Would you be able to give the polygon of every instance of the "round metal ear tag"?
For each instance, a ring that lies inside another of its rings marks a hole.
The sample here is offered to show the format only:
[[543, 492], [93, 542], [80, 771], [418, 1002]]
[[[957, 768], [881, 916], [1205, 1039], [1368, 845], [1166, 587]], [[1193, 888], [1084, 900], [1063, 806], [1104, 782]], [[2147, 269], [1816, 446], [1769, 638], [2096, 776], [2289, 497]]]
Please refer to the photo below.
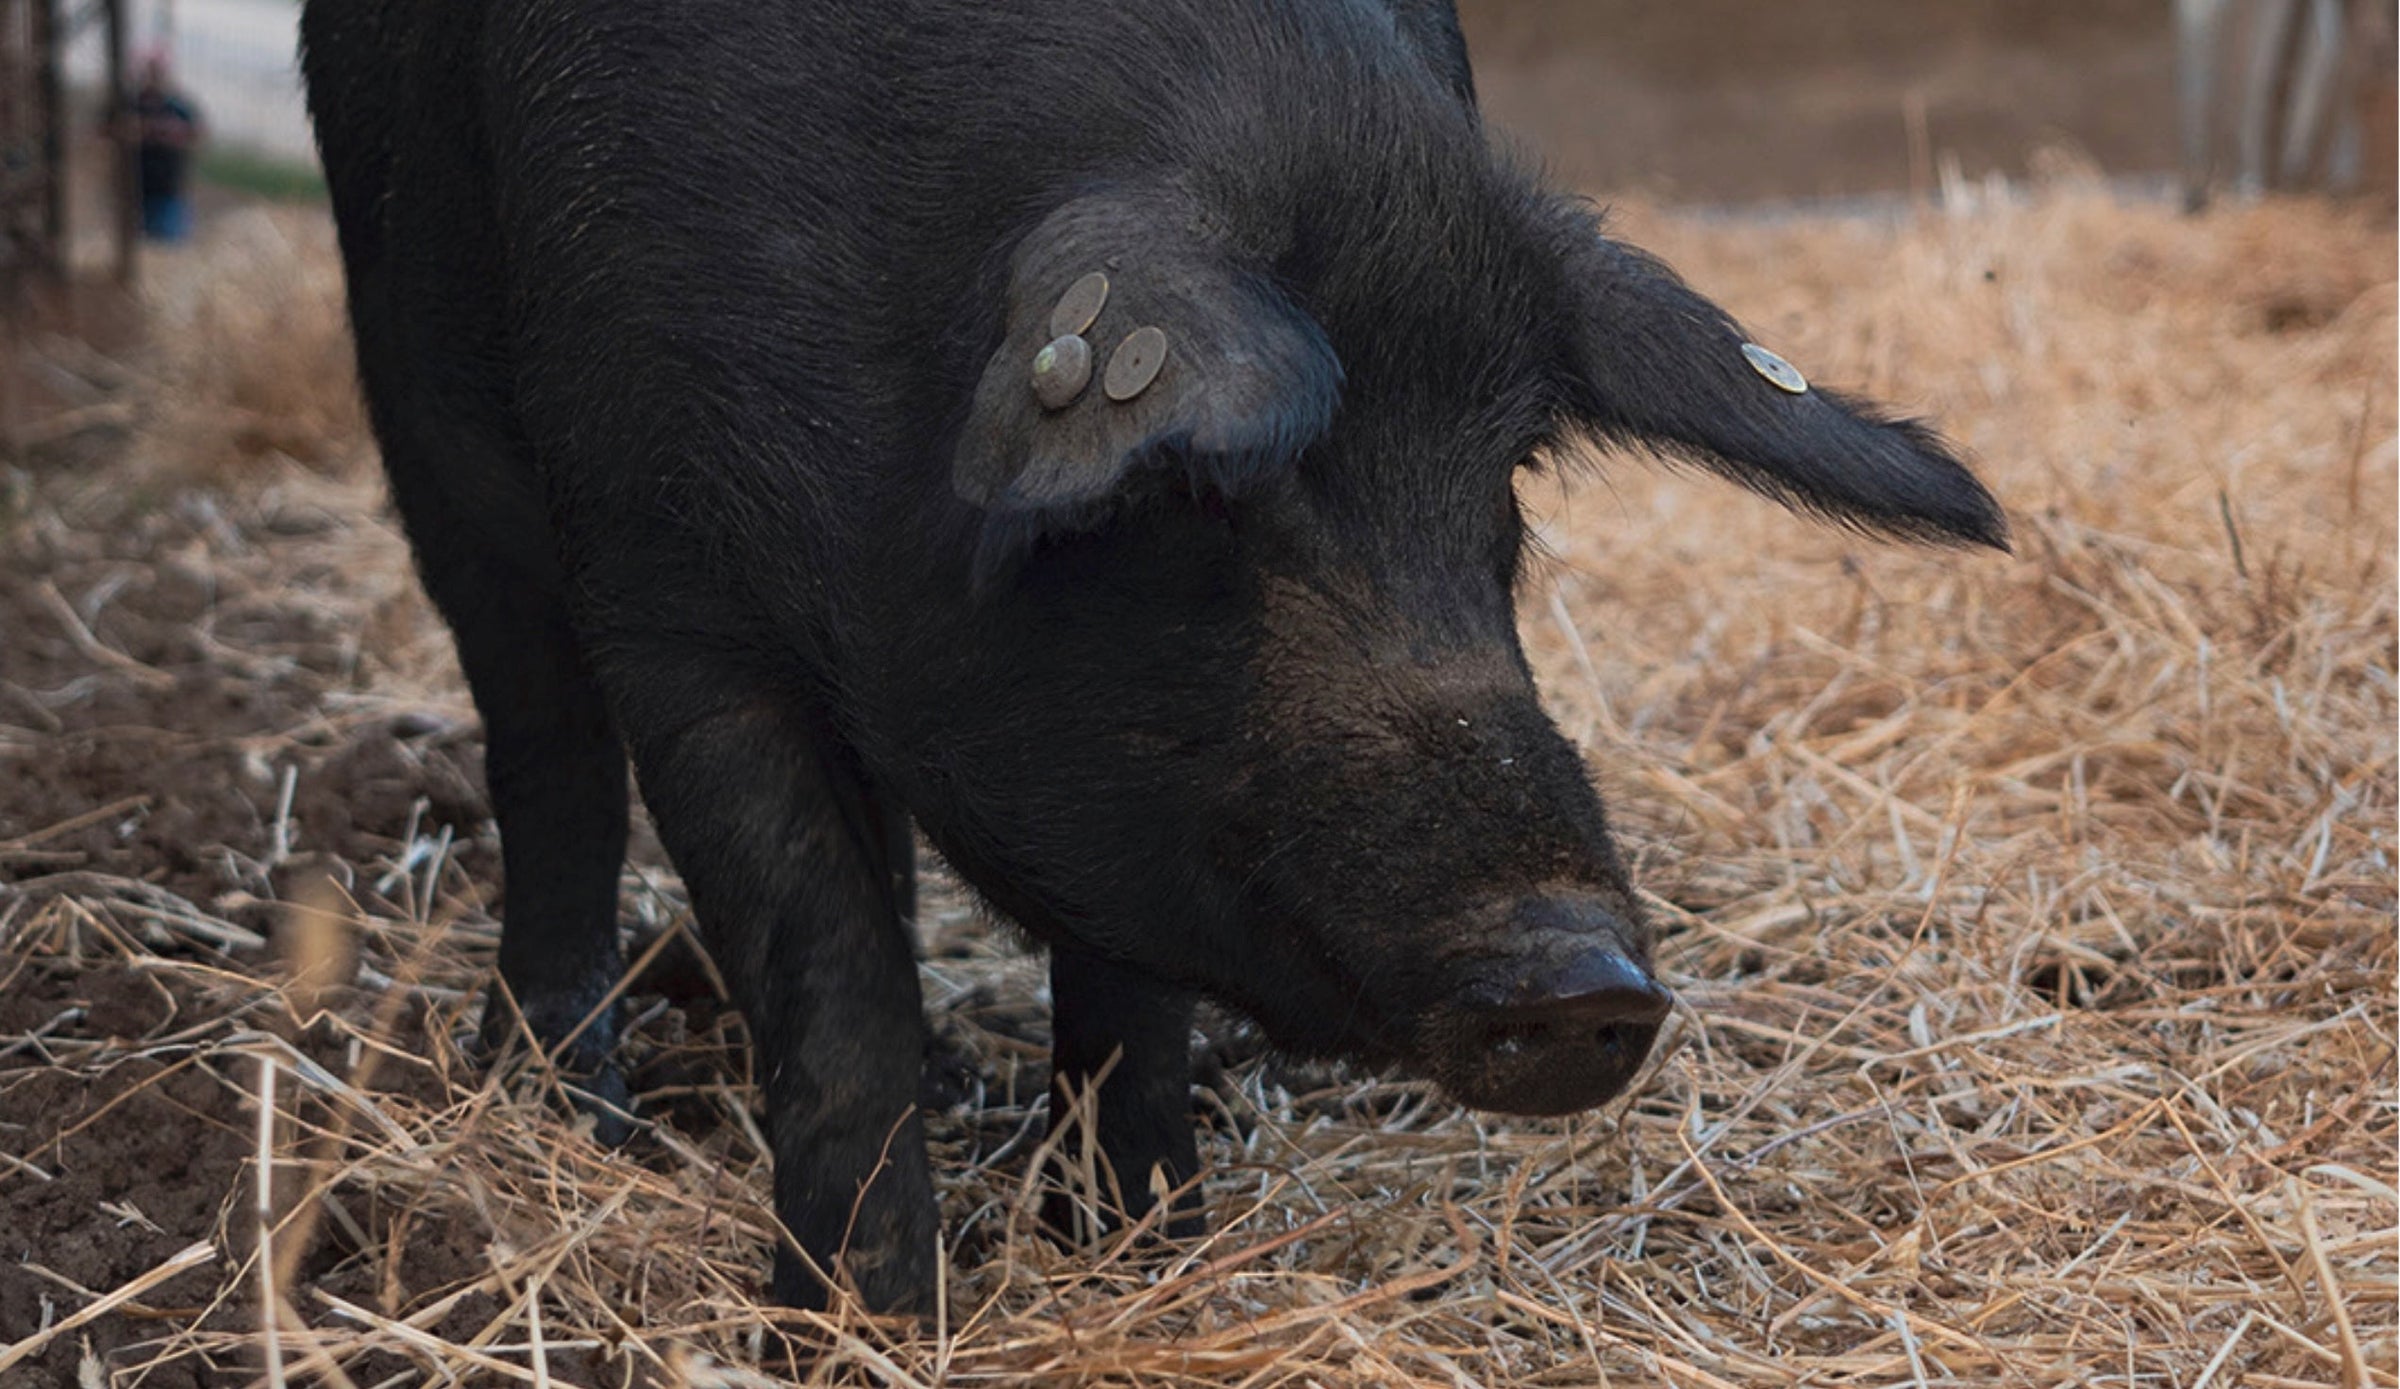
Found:
[[1742, 343], [1742, 360], [1750, 363], [1750, 369], [1763, 377], [1778, 391], [1789, 391], [1795, 396], [1804, 396], [1807, 391], [1807, 377], [1802, 377], [1800, 370], [1757, 343]]
[[1159, 375], [1168, 355], [1168, 341], [1163, 331], [1155, 326], [1144, 326], [1134, 331], [1115, 350], [1106, 368], [1103, 383], [1108, 398], [1119, 403], [1130, 401], [1147, 389]]
[[1092, 374], [1092, 352], [1086, 340], [1071, 334], [1058, 337], [1037, 352], [1032, 363], [1032, 388], [1043, 409], [1055, 411], [1069, 405], [1083, 392]]
[[1110, 283], [1105, 273], [1095, 271], [1082, 276], [1069, 287], [1055, 306], [1048, 322], [1053, 337], [1079, 335], [1087, 331], [1098, 318], [1109, 297]]
[[1741, 353], [1754, 370], [1771, 384], [1782, 390], [1795, 395], [1806, 393], [1809, 388], [1808, 382], [1799, 370], [1782, 357], [1758, 344], [1747, 342], [1741, 345]]

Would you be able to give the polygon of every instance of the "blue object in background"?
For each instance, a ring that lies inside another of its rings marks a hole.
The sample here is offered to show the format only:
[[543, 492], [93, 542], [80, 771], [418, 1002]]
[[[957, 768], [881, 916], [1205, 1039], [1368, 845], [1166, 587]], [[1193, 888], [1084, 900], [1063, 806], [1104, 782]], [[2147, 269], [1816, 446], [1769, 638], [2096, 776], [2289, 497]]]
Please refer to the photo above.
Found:
[[189, 239], [193, 222], [191, 198], [183, 195], [148, 196], [143, 199], [143, 231], [147, 239], [160, 242], [177, 243]]

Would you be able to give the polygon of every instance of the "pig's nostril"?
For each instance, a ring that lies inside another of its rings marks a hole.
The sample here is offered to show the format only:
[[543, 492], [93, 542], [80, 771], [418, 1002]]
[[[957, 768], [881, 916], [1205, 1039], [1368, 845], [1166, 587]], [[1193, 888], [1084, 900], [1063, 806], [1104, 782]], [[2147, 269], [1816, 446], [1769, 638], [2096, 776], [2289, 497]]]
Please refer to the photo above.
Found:
[[1646, 970], [1614, 949], [1591, 949], [1572, 956], [1553, 974], [1530, 982], [1512, 1001], [1511, 1012], [1521, 1016], [1573, 1021], [1579, 1024], [1645, 1024], [1658, 1022], [1672, 1007], [1672, 994]]

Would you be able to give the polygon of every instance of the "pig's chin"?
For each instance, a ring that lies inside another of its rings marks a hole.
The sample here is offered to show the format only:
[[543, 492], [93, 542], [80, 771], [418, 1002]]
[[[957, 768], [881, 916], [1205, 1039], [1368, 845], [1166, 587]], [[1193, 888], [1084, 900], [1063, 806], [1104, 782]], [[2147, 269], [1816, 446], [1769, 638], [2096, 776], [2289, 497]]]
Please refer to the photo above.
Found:
[[1570, 1028], [1563, 1025], [1495, 1026], [1466, 1010], [1432, 1020], [1411, 1067], [1440, 1085], [1451, 1097], [1471, 1108], [1505, 1114], [1537, 1116], [1565, 1115], [1595, 1108], [1620, 1095], [1640, 1071], [1660, 1029], [1657, 1023], [1615, 1023]]

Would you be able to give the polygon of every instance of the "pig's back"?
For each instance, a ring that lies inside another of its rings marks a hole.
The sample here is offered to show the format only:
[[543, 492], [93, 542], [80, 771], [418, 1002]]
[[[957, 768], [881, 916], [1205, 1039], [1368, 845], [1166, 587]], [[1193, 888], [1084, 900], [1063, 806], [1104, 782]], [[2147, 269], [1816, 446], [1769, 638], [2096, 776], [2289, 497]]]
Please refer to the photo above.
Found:
[[[1371, 139], [1357, 127], [1396, 118], [1382, 70], [1413, 60], [1370, 0], [1218, 0], [1122, 5], [1043, 0], [1003, 5], [971, 0], [778, 7], [745, 0], [681, 0], [677, 5], [499, 0], [485, 80], [501, 222], [514, 269], [529, 423], [539, 437], [647, 440], [660, 450], [725, 423], [713, 413], [744, 406], [784, 427], [815, 469], [869, 463], [858, 447], [924, 459], [965, 404], [1000, 332], [1008, 249], [1045, 212], [1088, 186], [1120, 178], [1239, 179], [1251, 186], [1205, 202], [1288, 221], [1290, 200], [1319, 195]], [[593, 409], [587, 385], [617, 374], [625, 357], [645, 364], [641, 377]], [[1447, 88], [1423, 76], [1425, 100], [1448, 99]]]
[[440, 481], [498, 529], [562, 524], [556, 544], [604, 559], [638, 548], [660, 557], [644, 577], [716, 563], [737, 581], [801, 589], [858, 569], [836, 549], [925, 537], [909, 520], [952, 512], [942, 452], [1001, 333], [1009, 252], [1024, 230], [1064, 199], [1108, 181], [1172, 178], [1239, 221], [1224, 233], [1269, 243], [1302, 203], [1360, 184], [1359, 152], [1408, 147], [1385, 133], [1457, 103], [1463, 75], [1436, 72], [1376, 0], [1044, 0], [776, 5], [750, 0], [315, 0], [308, 13], [309, 77], [353, 278], [451, 378], [471, 381], [474, 413], [514, 445], [517, 474], [490, 452], [457, 461]]

